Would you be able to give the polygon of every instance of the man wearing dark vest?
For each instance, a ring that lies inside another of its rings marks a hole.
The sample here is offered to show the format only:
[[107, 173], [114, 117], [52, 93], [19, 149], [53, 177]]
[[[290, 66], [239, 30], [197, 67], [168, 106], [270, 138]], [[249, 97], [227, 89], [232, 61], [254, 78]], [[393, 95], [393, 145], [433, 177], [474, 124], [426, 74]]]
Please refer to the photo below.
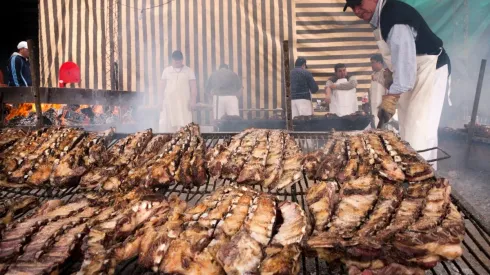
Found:
[[[450, 60], [444, 49], [442, 40], [434, 34], [421, 15], [412, 6], [397, 0], [346, 0], [344, 11], [350, 6], [358, 17], [370, 23], [374, 29], [374, 35], [386, 66], [393, 74], [393, 83], [389, 88], [388, 94], [383, 97], [378, 116], [381, 122], [387, 122], [398, 108], [400, 132], [401, 137], [410, 143], [414, 149], [419, 150], [436, 147], [438, 143], [438, 137], [437, 133], [450, 72]], [[437, 151], [433, 150], [422, 154], [425, 159], [433, 159], [437, 157]], [[433, 168], [437, 168], [435, 162]]]

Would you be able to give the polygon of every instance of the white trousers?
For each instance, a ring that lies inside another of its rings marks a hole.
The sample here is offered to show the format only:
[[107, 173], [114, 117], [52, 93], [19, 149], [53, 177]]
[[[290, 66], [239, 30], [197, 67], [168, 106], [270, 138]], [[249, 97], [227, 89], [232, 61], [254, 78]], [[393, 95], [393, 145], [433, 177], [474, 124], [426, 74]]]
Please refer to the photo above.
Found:
[[215, 119], [221, 119], [224, 115], [233, 116], [239, 116], [239, 109], [238, 98], [235, 96], [213, 96], [213, 115]]
[[303, 99], [296, 99], [291, 101], [291, 105], [292, 111], [291, 109], [292, 114], [292, 118], [299, 116], [309, 116], [313, 115], [313, 109], [311, 100]]
[[[400, 126], [407, 125], [411, 125], [414, 127], [404, 127], [404, 131], [401, 132], [401, 137], [408, 141], [412, 145], [415, 150], [420, 150], [432, 148], [438, 146], [438, 130], [448, 83], [448, 66], [446, 65], [436, 70], [433, 82], [433, 90], [425, 89], [421, 91], [423, 94], [419, 96], [411, 96], [410, 92], [402, 95], [399, 102], [399, 110]], [[437, 159], [437, 150], [430, 151], [421, 153], [425, 160]], [[433, 169], [437, 169], [437, 161], [432, 163]], [[413, 123], [415, 121], [418, 123]]]

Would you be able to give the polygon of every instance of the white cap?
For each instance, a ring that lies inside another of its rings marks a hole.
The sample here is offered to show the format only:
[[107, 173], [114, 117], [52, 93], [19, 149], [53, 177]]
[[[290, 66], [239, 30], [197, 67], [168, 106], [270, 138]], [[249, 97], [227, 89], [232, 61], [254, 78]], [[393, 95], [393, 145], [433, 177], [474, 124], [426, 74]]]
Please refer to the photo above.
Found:
[[18, 44], [17, 49], [19, 49], [19, 50], [24, 48], [28, 49], [28, 45], [26, 41], [22, 41]]

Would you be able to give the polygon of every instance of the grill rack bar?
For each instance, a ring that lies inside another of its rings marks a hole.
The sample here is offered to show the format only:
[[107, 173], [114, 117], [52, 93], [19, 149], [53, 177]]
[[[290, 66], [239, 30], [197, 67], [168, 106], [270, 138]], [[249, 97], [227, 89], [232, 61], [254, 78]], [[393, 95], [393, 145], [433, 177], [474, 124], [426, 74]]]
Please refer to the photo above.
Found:
[[[458, 194], [453, 192], [452, 200], [463, 213], [466, 225], [466, 235], [463, 243], [464, 255], [455, 261], [443, 262], [425, 274], [490, 274], [490, 227], [480, 221], [475, 213], [466, 207], [467, 205]], [[30, 189], [0, 188], [0, 199], [13, 198], [18, 198], [29, 195], [38, 196], [43, 201], [52, 198], [60, 198], [66, 201], [70, 201], [81, 196], [82, 190], [78, 187], [61, 189], [52, 188], [44, 189]], [[176, 184], [163, 188], [155, 190], [167, 196], [175, 194], [190, 204], [195, 204], [222, 185], [231, 183], [227, 180], [216, 180], [208, 179], [205, 185], [188, 189]], [[259, 185], [252, 186], [254, 189], [272, 194], [283, 200], [288, 200], [299, 203], [307, 212], [305, 196], [308, 188], [313, 184], [304, 175], [300, 182], [293, 185], [285, 190], [270, 192]], [[301, 260], [301, 268], [302, 274], [346, 274], [347, 270], [341, 265], [329, 265], [317, 258], [308, 258], [303, 254]], [[292, 132], [291, 134], [302, 148], [304, 152], [310, 152], [322, 147], [328, 139], [328, 133], [311, 132]], [[151, 274], [137, 266], [137, 259], [131, 259], [119, 265], [119, 274], [132, 275]], [[208, 134], [202, 134], [208, 148], [215, 146], [219, 142], [228, 142], [235, 133], [216, 133]], [[111, 145], [128, 134], [116, 134]], [[444, 157], [436, 160], [446, 159], [450, 157], [447, 153]], [[426, 151], [437, 149], [446, 152], [438, 148], [431, 148]], [[126, 268], [121, 269], [122, 265]]]

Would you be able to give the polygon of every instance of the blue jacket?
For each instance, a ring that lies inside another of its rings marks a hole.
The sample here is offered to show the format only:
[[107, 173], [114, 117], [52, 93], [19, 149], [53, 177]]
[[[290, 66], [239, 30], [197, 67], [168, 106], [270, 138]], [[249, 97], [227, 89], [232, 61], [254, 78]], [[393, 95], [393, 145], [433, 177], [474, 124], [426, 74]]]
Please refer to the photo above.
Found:
[[16, 87], [28, 86], [32, 86], [32, 84], [29, 61], [24, 57], [18, 53], [14, 53], [11, 57], [8, 62], [7, 68], [8, 80], [8, 85]]

